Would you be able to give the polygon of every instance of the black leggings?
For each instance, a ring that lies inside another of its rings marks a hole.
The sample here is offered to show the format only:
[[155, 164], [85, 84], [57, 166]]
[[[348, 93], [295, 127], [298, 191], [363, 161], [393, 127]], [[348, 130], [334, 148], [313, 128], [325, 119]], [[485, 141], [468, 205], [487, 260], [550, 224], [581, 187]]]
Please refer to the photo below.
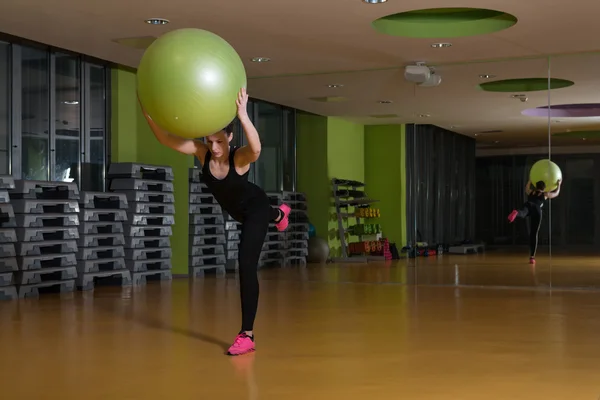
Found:
[[537, 249], [538, 243], [538, 234], [541, 226], [542, 216], [542, 208], [538, 205], [534, 204], [530, 202], [526, 202], [522, 207], [517, 210], [518, 214], [517, 213], [518, 217], [523, 218], [530, 217], [530, 257], [535, 257]]
[[268, 231], [269, 223], [274, 221], [279, 218], [280, 212], [278, 208], [274, 208], [262, 202], [254, 207], [247, 211], [242, 223], [240, 243], [238, 249], [238, 268], [240, 287], [241, 308], [242, 314], [242, 324], [241, 331], [252, 331], [258, 307], [259, 291], [259, 286], [257, 273], [258, 265], [264, 242]]

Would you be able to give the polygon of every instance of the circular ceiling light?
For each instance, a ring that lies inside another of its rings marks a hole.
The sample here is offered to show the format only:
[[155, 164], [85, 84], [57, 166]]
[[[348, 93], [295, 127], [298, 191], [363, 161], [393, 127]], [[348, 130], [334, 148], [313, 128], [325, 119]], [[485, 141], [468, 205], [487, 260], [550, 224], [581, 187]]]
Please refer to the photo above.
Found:
[[151, 18], [144, 21], [148, 24], [155, 25], [165, 25], [169, 23], [170, 22], [168, 19], [160, 18]]
[[262, 63], [271, 61], [271, 59], [266, 57], [255, 57], [250, 60], [253, 62]]
[[430, 45], [432, 46], [430, 47], [435, 48], [448, 48], [452, 46], [452, 44], [450, 43], [434, 43]]
[[379, 100], [381, 101], [377, 101], [381, 104], [389, 104], [393, 103], [392, 101], [388, 100]]
[[71, 101], [63, 101], [62, 103], [66, 105], [78, 105], [79, 103], [79, 101], [73, 100]]
[[422, 118], [427, 118], [431, 116], [428, 114], [419, 114], [419, 117]]
[[340, 88], [345, 86], [342, 84], [328, 84], [330, 85], [326, 85], [330, 88]]
[[475, 36], [498, 32], [511, 27], [517, 23], [517, 17], [500, 11], [487, 9], [457, 7], [451, 8], [447, 7], [415, 10], [388, 15], [380, 18], [372, 22], [373, 28], [379, 32], [387, 35], [416, 38], [449, 38]]
[[381, 4], [387, 2], [387, 0], [361, 0], [364, 2], [362, 3], [371, 4]]
[[496, 77], [496, 75], [484, 74], [480, 74], [479, 77], [483, 79], [491, 79]]

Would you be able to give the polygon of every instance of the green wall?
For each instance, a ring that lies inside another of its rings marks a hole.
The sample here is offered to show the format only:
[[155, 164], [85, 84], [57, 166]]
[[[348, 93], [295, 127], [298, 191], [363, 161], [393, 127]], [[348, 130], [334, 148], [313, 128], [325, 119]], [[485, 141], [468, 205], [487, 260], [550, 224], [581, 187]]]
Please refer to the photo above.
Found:
[[[363, 126], [339, 118], [327, 117], [304, 113], [298, 113], [297, 124], [297, 156], [298, 190], [305, 193], [308, 199], [309, 217], [317, 231], [317, 236], [328, 239], [333, 257], [340, 255], [337, 217], [333, 204], [331, 178], [351, 179], [365, 182], [367, 195], [380, 201], [372, 206], [381, 209], [380, 221], [385, 237], [403, 247], [406, 241], [406, 195], [405, 146], [405, 125]], [[356, 237], [350, 237], [350, 241], [356, 241]]]
[[160, 144], [153, 135], [142, 113], [137, 100], [135, 72], [126, 69], [114, 68], [112, 72], [111, 144], [112, 162], [137, 162], [149, 164], [171, 166], [175, 177], [174, 183], [175, 199], [175, 223], [171, 240], [173, 274], [188, 274], [189, 234], [189, 219], [188, 208], [189, 194], [188, 169], [193, 166], [193, 157], [183, 155]]
[[376, 206], [382, 211], [380, 220], [384, 234], [390, 241], [397, 243], [400, 248], [406, 244], [406, 186], [405, 125], [399, 125], [365, 126], [365, 182], [368, 194], [379, 201]]
[[327, 126], [328, 122], [326, 117], [305, 113], [297, 112], [297, 137], [296, 141], [297, 167], [297, 190], [305, 194], [309, 205], [308, 210], [309, 219], [314, 226], [319, 237], [326, 238], [328, 227], [328, 206], [331, 195], [331, 187], [327, 172], [327, 148]]

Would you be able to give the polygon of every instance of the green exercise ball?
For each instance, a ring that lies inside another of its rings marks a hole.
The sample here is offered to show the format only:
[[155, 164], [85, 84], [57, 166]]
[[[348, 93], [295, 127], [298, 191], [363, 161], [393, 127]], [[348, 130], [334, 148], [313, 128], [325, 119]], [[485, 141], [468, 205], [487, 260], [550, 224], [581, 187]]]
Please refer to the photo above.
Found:
[[153, 120], [162, 128], [172, 134], [185, 138], [198, 138], [213, 134], [225, 128], [235, 117], [237, 113], [236, 100], [240, 89], [246, 87], [246, 74], [242, 60], [232, 46], [222, 38], [208, 31], [199, 29], [178, 29], [162, 35], [147, 48], [138, 67], [137, 76], [138, 93], [141, 104]]
[[543, 159], [536, 162], [532, 167], [530, 171], [530, 179], [533, 185], [540, 181], [544, 182], [546, 186], [546, 191], [549, 192], [554, 190], [558, 187], [557, 182], [558, 180], [562, 180], [562, 173], [558, 165], [551, 161], [547, 159]]

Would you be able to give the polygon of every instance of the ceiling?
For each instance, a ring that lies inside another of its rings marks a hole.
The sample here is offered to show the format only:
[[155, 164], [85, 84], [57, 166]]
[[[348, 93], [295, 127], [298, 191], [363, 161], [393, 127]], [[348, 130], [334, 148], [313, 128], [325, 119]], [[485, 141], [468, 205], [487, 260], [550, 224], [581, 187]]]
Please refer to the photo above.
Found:
[[[422, 123], [433, 124], [461, 133], [477, 137], [478, 141], [488, 144], [530, 146], [547, 143], [549, 125], [553, 133], [600, 129], [600, 118], [564, 118], [550, 124], [547, 117], [521, 116], [523, 109], [548, 105], [548, 91], [528, 92], [526, 103], [510, 97], [513, 93], [494, 93], [480, 90], [477, 85], [486, 81], [478, 75], [487, 74], [496, 75], [496, 79], [525, 78], [547, 78], [550, 64], [551, 77], [574, 81], [574, 86], [550, 91], [551, 104], [598, 102], [600, 54], [591, 54], [600, 50], [600, 26], [596, 23], [600, 4], [581, 0], [549, 4], [546, 0], [464, 0], [459, 6], [500, 10], [518, 17], [518, 23], [510, 28], [492, 34], [452, 38], [407, 38], [381, 34], [371, 26], [371, 22], [386, 15], [423, 8], [458, 7], [455, 0], [390, 0], [381, 4], [367, 4], [359, 0], [320, 0], [288, 1], [260, 0], [146, 1], [134, 0], [127, 2], [108, 0], [99, 3], [68, 0], [5, 0], [0, 5], [0, 29], [7, 33], [134, 67], [138, 64], [143, 51], [116, 43], [115, 39], [153, 37], [174, 29], [192, 27], [206, 29], [220, 35], [232, 44], [245, 62], [251, 96], [318, 114], [341, 117], [365, 124], [400, 123]], [[418, 87], [402, 78], [404, 65], [424, 60], [443, 78], [440, 86], [428, 88]], [[581, 144], [583, 138], [554, 137], [553, 144]], [[144, 20], [152, 17], [168, 18], [172, 23], [162, 26], [147, 25]], [[340, 96], [348, 100], [334, 103], [310, 100], [310, 98]], [[433, 42], [451, 42], [451, 48], [431, 48]], [[269, 63], [252, 63], [253, 57], [270, 57]], [[344, 84], [339, 88], [328, 88], [329, 84]], [[393, 101], [388, 104], [379, 104], [381, 100]], [[589, 137], [588, 143], [599, 140]]]

